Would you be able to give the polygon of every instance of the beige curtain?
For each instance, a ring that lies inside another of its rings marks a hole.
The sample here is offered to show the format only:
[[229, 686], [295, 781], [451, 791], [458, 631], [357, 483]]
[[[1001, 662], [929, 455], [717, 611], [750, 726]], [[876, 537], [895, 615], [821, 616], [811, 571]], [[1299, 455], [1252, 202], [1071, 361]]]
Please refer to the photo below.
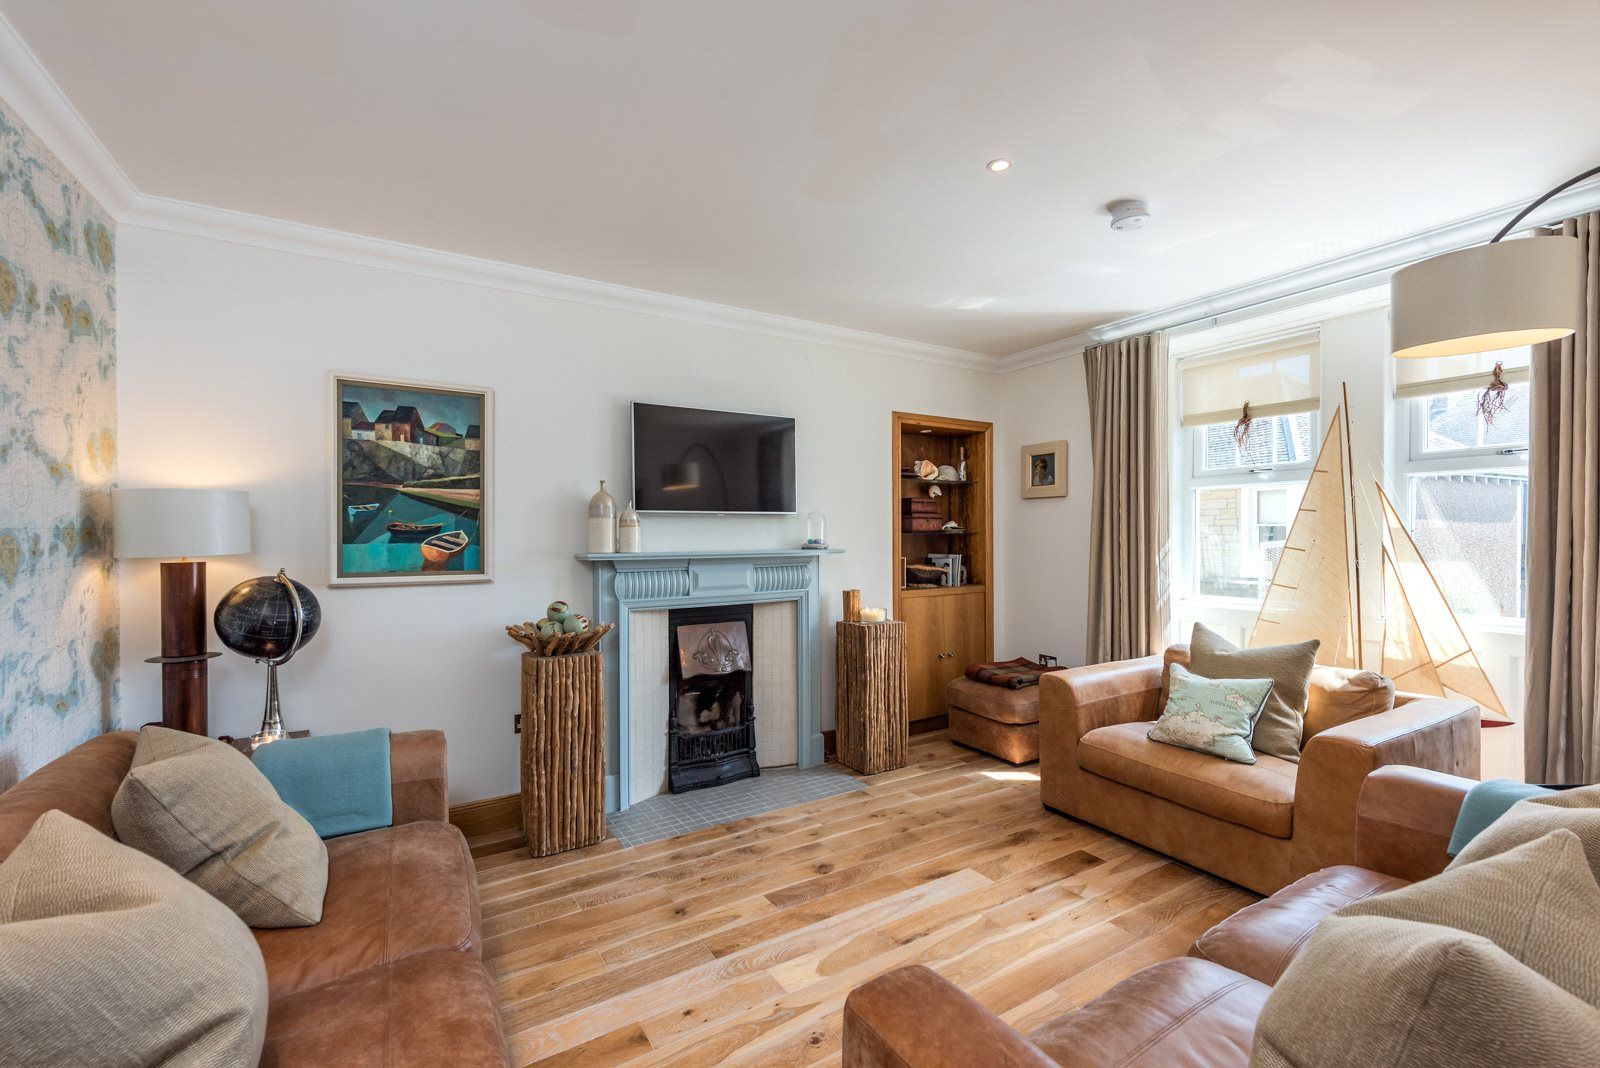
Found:
[[1600, 212], [1567, 221], [1558, 231], [1582, 242], [1584, 262], [1584, 319], [1574, 337], [1534, 348], [1531, 396], [1527, 651], [1525, 725], [1525, 768], [1529, 782], [1600, 782], [1600, 656], [1600, 464], [1600, 245]]
[[1136, 658], [1159, 651], [1165, 644], [1168, 608], [1168, 355], [1165, 335], [1151, 334], [1087, 348], [1084, 352], [1091, 426], [1094, 471], [1087, 653], [1089, 664]]

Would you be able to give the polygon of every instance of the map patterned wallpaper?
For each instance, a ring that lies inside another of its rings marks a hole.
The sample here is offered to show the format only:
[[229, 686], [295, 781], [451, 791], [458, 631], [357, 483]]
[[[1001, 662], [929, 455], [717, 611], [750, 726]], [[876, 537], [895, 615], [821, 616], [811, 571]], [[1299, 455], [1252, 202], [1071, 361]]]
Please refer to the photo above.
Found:
[[0, 100], [0, 322], [5, 350], [0, 355], [0, 791], [74, 745], [116, 724], [118, 618], [110, 535], [110, 497], [116, 458], [115, 299], [115, 237], [110, 218]]

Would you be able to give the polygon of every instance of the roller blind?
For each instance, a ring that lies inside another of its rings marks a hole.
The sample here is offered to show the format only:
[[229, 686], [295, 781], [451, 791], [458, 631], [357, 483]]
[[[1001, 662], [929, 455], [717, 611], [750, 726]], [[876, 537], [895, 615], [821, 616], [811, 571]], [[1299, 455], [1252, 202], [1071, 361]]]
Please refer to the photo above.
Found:
[[1252, 416], [1259, 418], [1318, 411], [1320, 404], [1320, 347], [1317, 333], [1308, 333], [1185, 360], [1180, 366], [1183, 427], [1207, 425], [1235, 421], [1248, 401]]
[[1528, 346], [1496, 352], [1437, 357], [1398, 359], [1393, 361], [1396, 376], [1395, 393], [1396, 397], [1420, 397], [1483, 388], [1490, 384], [1495, 363], [1503, 362], [1503, 379], [1509, 383], [1528, 381], [1531, 352]]

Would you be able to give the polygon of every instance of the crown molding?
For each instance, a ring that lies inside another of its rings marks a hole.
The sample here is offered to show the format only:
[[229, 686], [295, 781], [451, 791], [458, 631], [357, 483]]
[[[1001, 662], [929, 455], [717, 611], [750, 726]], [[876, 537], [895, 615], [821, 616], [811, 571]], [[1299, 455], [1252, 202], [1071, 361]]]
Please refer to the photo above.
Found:
[[[1220, 325], [1248, 313], [1250, 317], [1385, 285], [1398, 269], [1421, 260], [1488, 241], [1527, 201], [1520, 202], [1294, 270], [1139, 315], [1117, 320], [1062, 340], [1001, 357], [995, 364], [1007, 373], [1081, 354], [1085, 347], [1127, 336], [1177, 328]], [[1527, 229], [1545, 225], [1588, 211], [1600, 210], [1600, 182], [1579, 186], [1552, 199], [1526, 220]]]
[[75, 177], [113, 219], [119, 219], [139, 195], [132, 182], [11, 24], [0, 14], [0, 97], [23, 123]]
[[861, 353], [995, 372], [997, 358], [983, 354], [585, 278], [229, 210], [141, 194], [118, 220], [121, 225], [145, 228], [501, 290], [838, 348]]

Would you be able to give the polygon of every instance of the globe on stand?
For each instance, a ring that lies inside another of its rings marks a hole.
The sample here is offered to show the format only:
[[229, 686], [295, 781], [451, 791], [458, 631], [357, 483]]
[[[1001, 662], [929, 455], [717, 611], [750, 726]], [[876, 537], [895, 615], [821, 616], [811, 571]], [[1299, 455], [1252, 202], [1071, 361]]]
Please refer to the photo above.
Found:
[[262, 729], [252, 737], [252, 746], [265, 744], [288, 737], [281, 718], [276, 668], [286, 663], [315, 636], [321, 621], [320, 605], [308, 587], [288, 577], [281, 568], [275, 576], [263, 576], [243, 581], [228, 592], [216, 606], [213, 622], [219, 638], [228, 649], [268, 666], [268, 681]]

